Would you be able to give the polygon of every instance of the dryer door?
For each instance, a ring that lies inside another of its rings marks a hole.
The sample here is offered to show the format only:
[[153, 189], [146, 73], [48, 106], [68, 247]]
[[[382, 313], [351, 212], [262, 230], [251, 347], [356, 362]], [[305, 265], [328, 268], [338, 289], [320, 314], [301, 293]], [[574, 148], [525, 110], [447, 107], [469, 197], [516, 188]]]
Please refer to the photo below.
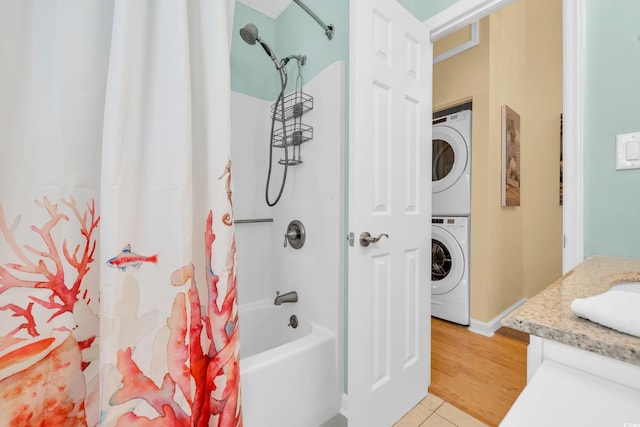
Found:
[[432, 146], [432, 192], [435, 193], [443, 191], [455, 184], [462, 175], [468, 162], [468, 151], [466, 142], [460, 133], [451, 127], [443, 125], [433, 125]]
[[442, 228], [437, 226], [432, 226], [432, 263], [431, 286], [432, 294], [437, 295], [446, 293], [452, 290], [459, 284], [462, 279], [464, 271], [464, 256], [461, 248], [457, 241], [449, 232]]

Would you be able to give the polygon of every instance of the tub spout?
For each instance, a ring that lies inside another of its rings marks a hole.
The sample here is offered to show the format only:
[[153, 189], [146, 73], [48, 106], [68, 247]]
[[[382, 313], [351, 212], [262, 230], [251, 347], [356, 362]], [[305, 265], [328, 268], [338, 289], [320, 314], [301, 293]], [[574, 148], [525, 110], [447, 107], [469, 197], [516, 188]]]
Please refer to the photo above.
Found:
[[280, 305], [283, 303], [293, 303], [298, 301], [298, 295], [296, 291], [293, 291], [282, 294], [278, 291], [277, 290], [276, 295], [274, 302], [275, 305]]

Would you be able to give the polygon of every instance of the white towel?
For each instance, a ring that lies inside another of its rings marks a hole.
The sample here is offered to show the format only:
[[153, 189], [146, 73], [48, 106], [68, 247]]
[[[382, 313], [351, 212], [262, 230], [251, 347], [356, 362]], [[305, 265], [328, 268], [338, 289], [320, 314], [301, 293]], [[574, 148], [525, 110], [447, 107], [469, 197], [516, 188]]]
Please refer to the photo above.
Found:
[[640, 337], [640, 293], [614, 288], [604, 293], [590, 297], [574, 299], [571, 304], [571, 309], [576, 315], [610, 328], [638, 337]]

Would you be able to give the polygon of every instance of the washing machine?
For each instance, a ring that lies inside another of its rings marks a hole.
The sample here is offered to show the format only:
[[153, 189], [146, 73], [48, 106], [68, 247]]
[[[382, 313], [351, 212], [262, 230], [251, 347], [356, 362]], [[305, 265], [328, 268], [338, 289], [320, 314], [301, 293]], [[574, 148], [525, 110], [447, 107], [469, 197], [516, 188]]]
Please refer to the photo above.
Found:
[[432, 271], [431, 275], [432, 315], [439, 318], [464, 325], [468, 325], [470, 320], [469, 243], [470, 238], [469, 229], [470, 217], [432, 217]]
[[471, 210], [471, 110], [464, 110], [459, 112], [438, 118], [433, 120], [432, 153], [432, 214], [443, 216], [470, 216]]

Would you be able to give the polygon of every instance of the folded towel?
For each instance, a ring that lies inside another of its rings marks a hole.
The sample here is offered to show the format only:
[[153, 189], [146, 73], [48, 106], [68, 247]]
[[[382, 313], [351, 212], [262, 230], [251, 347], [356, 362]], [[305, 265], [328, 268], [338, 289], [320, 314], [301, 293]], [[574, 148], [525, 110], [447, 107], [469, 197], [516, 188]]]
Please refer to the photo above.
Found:
[[575, 299], [571, 304], [571, 309], [576, 315], [610, 328], [638, 337], [640, 337], [640, 293], [627, 290], [613, 288], [606, 292], [595, 296]]

